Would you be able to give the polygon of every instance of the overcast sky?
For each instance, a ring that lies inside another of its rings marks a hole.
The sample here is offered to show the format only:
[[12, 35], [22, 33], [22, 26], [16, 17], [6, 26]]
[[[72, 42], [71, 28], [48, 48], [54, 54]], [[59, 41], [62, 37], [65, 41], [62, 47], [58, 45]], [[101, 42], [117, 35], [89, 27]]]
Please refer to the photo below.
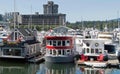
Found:
[[[99, 20], [106, 20], [118, 18], [119, 15], [116, 13], [120, 12], [120, 0], [50, 0], [50, 1], [54, 1], [54, 3], [59, 5], [59, 13], [63, 13], [67, 15], [67, 21], [72, 22], [84, 20], [86, 21]], [[43, 14], [43, 4], [47, 4], [47, 1], [49, 1], [49, 0], [15, 0], [16, 2], [16, 11], [20, 12], [22, 14], [30, 14], [31, 12], [31, 5], [32, 7], [32, 13], [39, 12], [41, 14]], [[3, 14], [6, 12], [13, 12], [14, 10], [14, 0], [5, 0], [1, 0], [0, 5], [0, 13]]]

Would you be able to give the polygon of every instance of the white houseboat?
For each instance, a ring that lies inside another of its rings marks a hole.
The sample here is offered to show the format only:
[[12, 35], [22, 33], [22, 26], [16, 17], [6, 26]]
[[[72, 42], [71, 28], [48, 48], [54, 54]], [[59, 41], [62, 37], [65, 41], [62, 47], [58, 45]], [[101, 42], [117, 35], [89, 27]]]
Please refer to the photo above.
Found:
[[[95, 61], [100, 61], [98, 60], [103, 61], [107, 61], [108, 59], [107, 51], [104, 49], [104, 40], [96, 39], [81, 39], [77, 42], [81, 42], [78, 44], [80, 45], [78, 49], [75, 50], [80, 54], [80, 57], [81, 55], [80, 59], [86, 61], [90, 60]], [[102, 58], [100, 57], [103, 56]]]

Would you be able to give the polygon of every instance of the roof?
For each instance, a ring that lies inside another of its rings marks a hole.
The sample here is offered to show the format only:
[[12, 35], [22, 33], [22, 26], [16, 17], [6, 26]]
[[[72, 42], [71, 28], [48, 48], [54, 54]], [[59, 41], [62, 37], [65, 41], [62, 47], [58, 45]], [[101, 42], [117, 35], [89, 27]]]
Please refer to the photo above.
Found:
[[18, 28], [19, 32], [20, 32], [25, 36], [33, 36], [33, 34], [32, 30], [31, 30], [27, 28]]
[[64, 32], [65, 33], [71, 30], [75, 30], [70, 28], [69, 28], [65, 26], [60, 26], [58, 27], [57, 27], [53, 29], [55, 33], [56, 32], [59, 33]]

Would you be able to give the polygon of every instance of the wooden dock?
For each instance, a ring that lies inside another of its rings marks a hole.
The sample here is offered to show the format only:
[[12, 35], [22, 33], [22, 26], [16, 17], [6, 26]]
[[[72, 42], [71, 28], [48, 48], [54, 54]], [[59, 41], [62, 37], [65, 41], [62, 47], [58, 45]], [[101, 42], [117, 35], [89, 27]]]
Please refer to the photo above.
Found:
[[40, 55], [40, 56], [35, 57], [28, 60], [28, 62], [33, 63], [37, 63], [45, 61], [44, 59], [44, 55]]
[[[118, 60], [110, 60], [101, 62], [97, 61], [81, 61], [79, 60], [75, 62], [77, 63], [75, 64], [83, 66], [97, 67], [102, 67], [115, 68], [120, 68], [120, 62], [119, 64]], [[90, 65], [87, 65], [88, 64]]]

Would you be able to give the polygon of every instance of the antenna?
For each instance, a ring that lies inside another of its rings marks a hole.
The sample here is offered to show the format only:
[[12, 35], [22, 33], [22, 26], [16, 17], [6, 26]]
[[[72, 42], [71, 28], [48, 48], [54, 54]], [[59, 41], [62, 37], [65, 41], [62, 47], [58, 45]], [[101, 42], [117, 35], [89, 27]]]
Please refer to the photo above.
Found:
[[13, 39], [15, 42], [15, 30], [16, 20], [15, 16], [16, 18], [15, 13], [15, 11], [16, 7], [15, 9], [16, 5], [16, 0], [14, 0], [14, 14], [13, 12], [14, 16], [14, 35]]
[[117, 11], [117, 17], [118, 19], [117, 18], [118, 27], [119, 29], [119, 11]]
[[30, 7], [30, 12], [31, 12], [28, 23], [28, 28], [31, 28], [32, 24], [32, 4]]
[[83, 18], [81, 18], [82, 30], [84, 30], [84, 25]]

